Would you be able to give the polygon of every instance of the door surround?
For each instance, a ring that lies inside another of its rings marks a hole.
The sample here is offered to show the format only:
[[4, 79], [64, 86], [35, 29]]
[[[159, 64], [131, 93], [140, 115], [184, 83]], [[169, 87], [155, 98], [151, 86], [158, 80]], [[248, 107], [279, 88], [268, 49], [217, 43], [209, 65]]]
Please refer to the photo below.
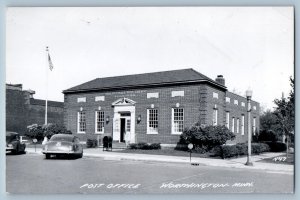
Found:
[[121, 137], [120, 139], [121, 132], [120, 134], [121, 128], [121, 117], [121, 113], [130, 113], [130, 133], [129, 131], [130, 137], [130, 143], [135, 143], [135, 102], [134, 101], [127, 98], [121, 98], [112, 103], [112, 105], [114, 108], [113, 127], [113, 140], [115, 141], [119, 141], [120, 143]]

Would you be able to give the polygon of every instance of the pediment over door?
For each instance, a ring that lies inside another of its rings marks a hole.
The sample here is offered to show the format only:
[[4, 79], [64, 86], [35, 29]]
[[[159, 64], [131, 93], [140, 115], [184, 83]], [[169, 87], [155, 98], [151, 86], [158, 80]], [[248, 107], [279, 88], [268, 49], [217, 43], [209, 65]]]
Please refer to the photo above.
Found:
[[117, 100], [112, 103], [112, 106], [131, 106], [135, 105], [136, 102], [130, 99], [123, 97], [125, 98], [121, 98]]

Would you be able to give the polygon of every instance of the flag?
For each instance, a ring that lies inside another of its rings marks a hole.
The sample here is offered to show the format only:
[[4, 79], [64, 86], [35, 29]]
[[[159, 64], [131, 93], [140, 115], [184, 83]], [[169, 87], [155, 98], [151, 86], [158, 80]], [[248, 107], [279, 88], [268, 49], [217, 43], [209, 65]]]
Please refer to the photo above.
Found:
[[51, 60], [50, 54], [48, 52], [48, 58], [49, 68], [52, 72], [53, 66], [53, 64]]

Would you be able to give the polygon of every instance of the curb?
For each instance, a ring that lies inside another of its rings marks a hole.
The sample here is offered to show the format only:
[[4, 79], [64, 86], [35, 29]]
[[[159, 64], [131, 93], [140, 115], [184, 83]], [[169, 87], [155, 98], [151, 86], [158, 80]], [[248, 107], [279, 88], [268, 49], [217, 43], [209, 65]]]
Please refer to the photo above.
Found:
[[[290, 170], [274, 169], [263, 168], [257, 167], [253, 167], [245, 166], [244, 164], [240, 163], [224, 163], [220, 164], [204, 163], [195, 161], [191, 163], [190, 162], [189, 160], [161, 160], [153, 158], [154, 159], [140, 158], [135, 158], [123, 156], [116, 156], [114, 155], [112, 156], [97, 154], [83, 153], [83, 157], [92, 158], [103, 158], [104, 160], [121, 161], [121, 160], [126, 161], [136, 161], [140, 162], [143, 161], [163, 163], [167, 163], [188, 164], [196, 164], [193, 166], [203, 166], [222, 167], [231, 168], [242, 169], [263, 170], [265, 170], [269, 172], [283, 173], [288, 174], [292, 174], [294, 173], [294, 169]], [[26, 153], [31, 154], [36, 154], [43, 155], [43, 154], [40, 150], [36, 152], [30, 151], [26, 151]]]

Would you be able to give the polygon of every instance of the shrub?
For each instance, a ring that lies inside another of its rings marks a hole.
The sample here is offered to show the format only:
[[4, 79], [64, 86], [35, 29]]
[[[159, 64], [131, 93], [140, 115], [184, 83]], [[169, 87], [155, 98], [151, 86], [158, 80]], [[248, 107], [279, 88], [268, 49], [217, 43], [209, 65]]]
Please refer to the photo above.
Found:
[[235, 136], [227, 127], [223, 126], [206, 126], [199, 124], [201, 123], [197, 123], [195, 124], [189, 128], [184, 129], [183, 133], [180, 137], [180, 139], [179, 143], [184, 144], [186, 144], [191, 143], [195, 145], [195, 147], [199, 146], [199, 148], [206, 149], [206, 151], [211, 150], [213, 147], [225, 144], [227, 140], [232, 140], [236, 137]]
[[261, 153], [261, 149], [259, 144], [258, 143], [254, 143], [252, 144], [251, 145], [251, 153], [254, 154], [260, 154]]
[[149, 145], [146, 143], [140, 142], [142, 143], [138, 143], [137, 145], [137, 149], [145, 149], [143, 150], [149, 149]]
[[237, 145], [225, 145], [223, 146], [222, 147], [222, 158], [225, 158], [234, 157], [238, 155], [238, 150], [236, 146]]
[[149, 145], [149, 149], [161, 149], [161, 147], [160, 143], [153, 143]]
[[210, 156], [215, 157], [216, 157], [220, 156], [221, 158], [222, 154], [222, 147], [221, 146], [217, 146], [213, 148], [210, 150]]
[[[223, 158], [227, 158], [234, 157], [242, 155], [247, 155], [248, 151], [248, 147], [246, 143], [239, 143], [235, 145], [225, 145], [221, 146], [221, 157]], [[252, 143], [251, 146], [251, 153], [254, 154], [258, 154], [269, 151], [270, 149], [270, 148], [267, 144], [261, 143]]]
[[142, 143], [133, 143], [129, 144], [128, 148], [131, 149], [137, 149], [148, 150], [161, 149], [161, 147], [160, 143], [155, 143], [149, 144], [141, 142]]
[[97, 139], [87, 139], [86, 146], [88, 148], [93, 148], [97, 147]]
[[128, 147], [130, 149], [137, 149], [137, 144], [135, 143], [130, 143]]
[[238, 150], [238, 155], [246, 155], [248, 150], [248, 148], [247, 144], [243, 143], [238, 143], [237, 145], [236, 143], [237, 152]]
[[258, 143], [260, 144], [261, 152], [269, 152], [270, 150], [270, 146], [268, 144], [262, 143]]
[[188, 151], [189, 150], [187, 144], [185, 144], [177, 143], [176, 147], [173, 149], [180, 151]]
[[279, 152], [286, 151], [287, 147], [285, 143], [279, 142], [263, 142], [266, 144], [270, 147], [270, 151], [273, 152]]
[[262, 130], [258, 136], [258, 141], [270, 141], [274, 142], [278, 141], [279, 137], [278, 138], [278, 133], [277, 135], [274, 131], [270, 130], [263, 130], [263, 132]]

